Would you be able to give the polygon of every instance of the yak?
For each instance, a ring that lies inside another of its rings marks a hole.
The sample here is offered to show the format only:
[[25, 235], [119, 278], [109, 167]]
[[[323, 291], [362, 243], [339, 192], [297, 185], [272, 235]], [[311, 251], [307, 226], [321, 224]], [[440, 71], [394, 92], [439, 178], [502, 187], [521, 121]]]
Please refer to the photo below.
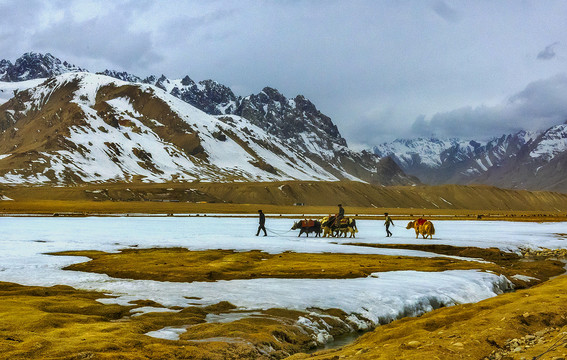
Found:
[[301, 220], [296, 222], [295, 222], [291, 229], [291, 230], [295, 230], [300, 229], [300, 231], [298, 237], [300, 237], [304, 232], [308, 238], [310, 232], [311, 233], [314, 232], [316, 237], [321, 235], [321, 222], [316, 220]]
[[409, 222], [406, 228], [407, 229], [414, 229], [416, 233], [416, 240], [418, 237], [420, 233], [424, 239], [428, 237], [432, 239], [432, 235], [436, 234], [435, 233], [435, 229], [432, 222], [428, 220], [419, 226], [417, 221], [413, 221]]
[[323, 232], [323, 237], [345, 237], [350, 234], [349, 238], [350, 237], [355, 237], [356, 232], [358, 232], [355, 219], [353, 218], [345, 218], [341, 219], [338, 223], [335, 221], [336, 217], [334, 216], [329, 216], [322, 219], [321, 220]]

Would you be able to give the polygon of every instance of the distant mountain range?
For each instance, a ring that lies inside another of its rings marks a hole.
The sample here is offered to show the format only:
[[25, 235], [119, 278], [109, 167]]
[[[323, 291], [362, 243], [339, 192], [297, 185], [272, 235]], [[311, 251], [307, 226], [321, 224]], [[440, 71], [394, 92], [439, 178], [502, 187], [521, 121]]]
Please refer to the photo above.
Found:
[[302, 95], [287, 99], [275, 89], [265, 88], [258, 94], [238, 98], [229, 88], [211, 80], [196, 83], [187, 76], [178, 80], [152, 76], [144, 79], [124, 72], [106, 71], [94, 74], [47, 54], [26, 53], [13, 64], [6, 60], [0, 61], [0, 183], [35, 184], [41, 183], [74, 184], [87, 182], [130, 181], [158, 182], [171, 181], [209, 181], [354, 180], [386, 185], [407, 185], [420, 183], [417, 178], [406, 175], [390, 157], [381, 158], [369, 151], [358, 152], [350, 150], [333, 122]]
[[347, 179], [384, 185], [445, 184], [486, 184], [506, 188], [567, 192], [567, 124], [560, 124], [541, 132], [521, 132], [499, 136], [487, 142], [474, 139], [439, 139], [433, 138], [401, 139], [378, 145], [368, 151], [352, 151], [330, 118], [319, 111], [316, 106], [302, 95], [288, 99], [276, 89], [266, 87], [259, 93], [243, 97], [235, 95], [230, 88], [212, 80], [195, 82], [188, 76], [178, 79], [170, 79], [163, 75], [143, 78], [129, 73], [107, 70], [94, 74], [48, 54], [26, 53], [14, 62], [0, 59], [0, 183], [69, 183], [136, 180], [160, 182], [173, 180], [196, 181], [342, 180]]
[[416, 176], [424, 182], [431, 184], [485, 184], [514, 189], [546, 190], [567, 192], [567, 124], [560, 124], [540, 132], [531, 132], [521, 131], [514, 134], [505, 135], [483, 143], [472, 140], [452, 139], [444, 140], [423, 138], [408, 140], [400, 140], [375, 146], [373, 150], [379, 157], [390, 156], [407, 173]]

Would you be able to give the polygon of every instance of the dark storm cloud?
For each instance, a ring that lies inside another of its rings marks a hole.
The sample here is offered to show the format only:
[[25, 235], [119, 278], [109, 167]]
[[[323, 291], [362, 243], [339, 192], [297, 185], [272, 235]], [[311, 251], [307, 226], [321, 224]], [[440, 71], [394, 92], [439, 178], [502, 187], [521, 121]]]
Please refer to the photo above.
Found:
[[537, 59], [544, 60], [548, 60], [552, 59], [557, 56], [556, 55], [554, 48], [559, 44], [558, 42], [554, 42], [553, 44], [546, 46], [544, 50], [540, 51], [537, 56]]
[[563, 122], [567, 119], [567, 74], [560, 74], [547, 79], [530, 83], [525, 89], [510, 97], [502, 104], [495, 106], [463, 107], [458, 109], [433, 115], [429, 121], [423, 116], [418, 117], [412, 125], [412, 129], [416, 135], [425, 136], [459, 137], [470, 138], [474, 136], [485, 139], [523, 129], [532, 130], [542, 130]]

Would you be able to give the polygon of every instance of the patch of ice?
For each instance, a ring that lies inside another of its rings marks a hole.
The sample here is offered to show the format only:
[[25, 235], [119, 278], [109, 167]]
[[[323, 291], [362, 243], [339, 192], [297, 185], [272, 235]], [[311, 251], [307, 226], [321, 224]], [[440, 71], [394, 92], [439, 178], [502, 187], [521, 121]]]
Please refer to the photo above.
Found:
[[532, 281], [533, 280], [540, 280], [534, 277], [526, 276], [527, 275], [515, 274], [517, 275], [513, 275], [512, 278], [523, 281], [528, 282]]
[[162, 329], [146, 333], [145, 335], [156, 338], [168, 340], [179, 340], [181, 334], [185, 332], [187, 329], [187, 327], [164, 327]]
[[154, 307], [150, 306], [147, 306], [143, 307], [139, 307], [132, 310], [131, 311], [132, 316], [139, 316], [147, 313], [156, 312], [178, 312], [181, 310], [173, 310], [168, 308]]

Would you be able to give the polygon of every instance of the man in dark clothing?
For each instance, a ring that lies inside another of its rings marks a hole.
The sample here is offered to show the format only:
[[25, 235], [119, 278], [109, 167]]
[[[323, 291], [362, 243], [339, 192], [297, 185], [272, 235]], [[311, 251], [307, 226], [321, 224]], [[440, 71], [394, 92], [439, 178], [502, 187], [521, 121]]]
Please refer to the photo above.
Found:
[[388, 237], [392, 236], [392, 234], [389, 230], [390, 225], [394, 225], [392, 220], [388, 213], [385, 213], [385, 224], [384, 224], [386, 228], [387, 236]]
[[259, 216], [259, 226], [256, 235], [257, 237], [262, 229], [264, 233], [264, 236], [267, 236], [267, 233], [265, 227], [265, 216], [262, 210], [258, 210]]
[[344, 216], [345, 211], [341, 204], [338, 204], [339, 211], [338, 212], [335, 219], [332, 224], [334, 226], [340, 226], [340, 220], [345, 217]]
[[344, 209], [342, 206], [342, 204], [338, 204], [339, 209], [338, 218], [341, 219], [344, 217], [345, 210]]

